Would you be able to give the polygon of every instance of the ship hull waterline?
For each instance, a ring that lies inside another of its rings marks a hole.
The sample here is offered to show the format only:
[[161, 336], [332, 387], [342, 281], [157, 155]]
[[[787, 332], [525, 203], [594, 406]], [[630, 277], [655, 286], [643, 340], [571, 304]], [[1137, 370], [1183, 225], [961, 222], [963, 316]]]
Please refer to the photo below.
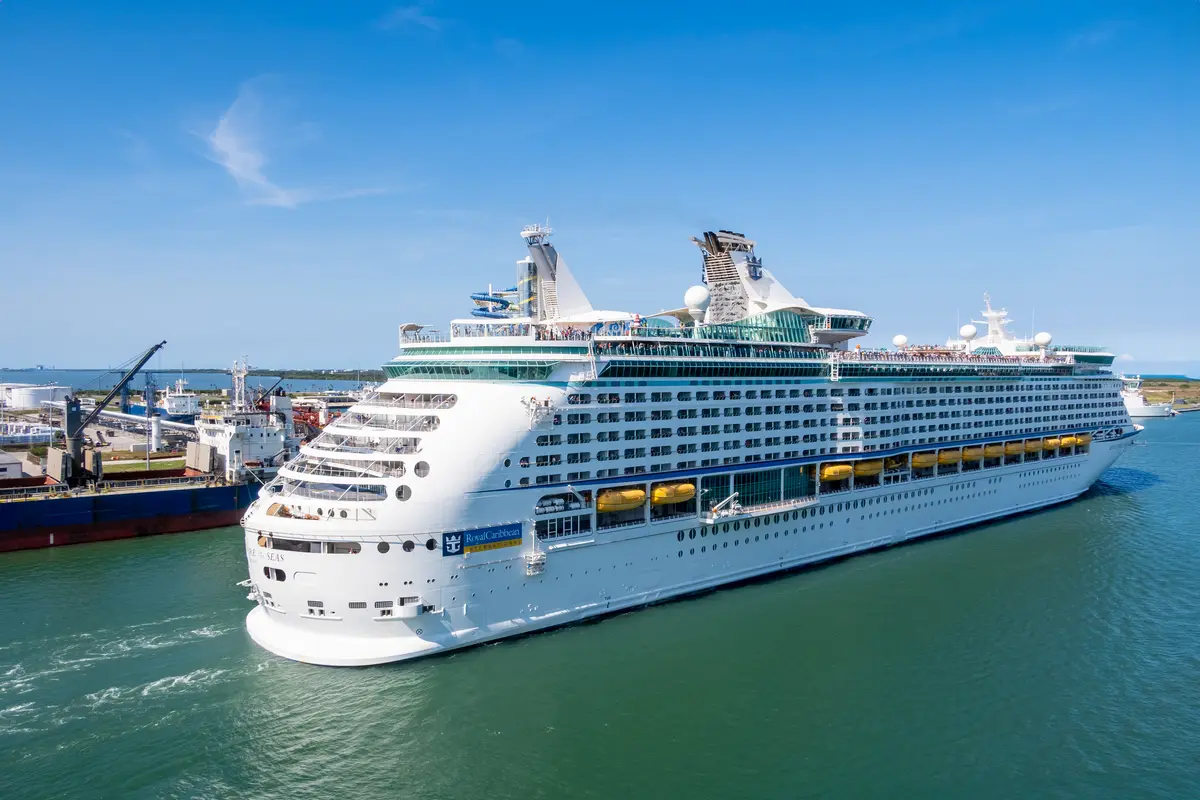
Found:
[[[960, 530], [1065, 503], [1084, 494], [1130, 442], [1132, 434], [1120, 439], [1093, 443], [1089, 454], [958, 473], [873, 489], [833, 495], [823, 502], [830, 505], [858, 498], [864, 506], [841, 514], [866, 517], [866, 500], [902, 492], [926, 492], [940, 497], [943, 505], [934, 500], [903, 506], [864, 520], [855, 519], [826, 533], [816, 530], [808, 534], [812, 547], [787, 548], [805, 535], [782, 538], [779, 532], [800, 527], [794, 520], [772, 523], [776, 511], [759, 515], [767, 524], [739, 534], [755, 543], [743, 543], [738, 553], [756, 552], [751, 559], [721, 571], [690, 579], [682, 570], [677, 581], [667, 576], [665, 568], [651, 568], [648, 573], [662, 583], [619, 595], [589, 584], [575, 594], [594, 598], [538, 614], [536, 600], [526, 605], [530, 611], [486, 624], [469, 624], [468, 603], [462, 603], [462, 613], [429, 613], [411, 620], [390, 620], [379, 624], [404, 626], [402, 636], [340, 636], [330, 630], [340, 620], [302, 617], [292, 625], [282, 625], [272, 616], [281, 613], [259, 603], [247, 616], [246, 628], [253, 641], [270, 652], [290, 660], [322, 666], [365, 666], [403, 661], [538, 632], [820, 564]], [[641, 551], [641, 562], [672, 564], [698, 558], [700, 539], [676, 541], [678, 526], [701, 525], [696, 520], [667, 525], [660, 535], [642, 536], [602, 545], [625, 549], [610, 560], [632, 559], [635, 548]], [[571, 573], [575, 566], [562, 560], [577, 554], [549, 552], [546, 572], [536, 579], [510, 573], [510, 579], [536, 585], [539, 578], [553, 580], [555, 570]], [[270, 563], [247, 534], [247, 550], [252, 571]], [[714, 558], [720, 542], [722, 556], [734, 553], [734, 533], [712, 536]], [[962, 500], [959, 513], [953, 498]], [[524, 565], [516, 556], [510, 563]], [[464, 594], [476, 587], [462, 586]]]

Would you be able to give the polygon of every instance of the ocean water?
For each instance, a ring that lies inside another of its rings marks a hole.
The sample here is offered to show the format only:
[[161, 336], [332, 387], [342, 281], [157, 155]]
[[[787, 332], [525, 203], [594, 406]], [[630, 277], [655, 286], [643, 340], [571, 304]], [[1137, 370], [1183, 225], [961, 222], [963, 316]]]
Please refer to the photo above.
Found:
[[256, 649], [243, 630], [245, 569], [238, 529], [0, 555], [0, 798], [640, 798], [645, 797], [1200, 798], [1200, 414], [1150, 422], [1141, 438], [1087, 495], [1067, 505], [965, 532], [564, 629], [407, 664], [340, 670], [293, 664]]

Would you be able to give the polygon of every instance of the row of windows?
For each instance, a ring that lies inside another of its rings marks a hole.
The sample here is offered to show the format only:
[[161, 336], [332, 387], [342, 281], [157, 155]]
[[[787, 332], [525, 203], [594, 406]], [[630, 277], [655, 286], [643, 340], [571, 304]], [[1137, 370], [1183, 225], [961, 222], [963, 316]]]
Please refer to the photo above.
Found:
[[[1012, 384], [989, 384], [979, 385], [967, 384], [897, 387], [780, 389], [712, 390], [680, 391], [676, 393], [668, 391], [653, 392], [648, 395], [644, 392], [606, 392], [595, 395], [588, 393], [571, 394], [567, 402], [573, 405], [597, 403], [605, 404], [620, 403], [642, 403], [647, 401], [657, 403], [726, 400], [814, 397], [876, 396], [973, 393], [984, 394], [1019, 391], [1042, 391], [1071, 392], [1108, 390], [1112, 388], [1112, 380], [1104, 382], [1053, 383], [1024, 385]], [[1110, 396], [1119, 396], [1113, 391]]]

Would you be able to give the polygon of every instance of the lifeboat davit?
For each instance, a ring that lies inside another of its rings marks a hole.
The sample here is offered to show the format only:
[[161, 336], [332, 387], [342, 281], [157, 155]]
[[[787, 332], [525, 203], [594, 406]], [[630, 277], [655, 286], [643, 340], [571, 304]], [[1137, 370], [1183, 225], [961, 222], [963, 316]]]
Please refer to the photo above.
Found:
[[682, 483], [663, 484], [653, 487], [651, 494], [651, 504], [656, 505], [667, 505], [685, 502], [694, 498], [696, 490], [694, 483], [680, 482]]
[[1042, 449], [1042, 441], [1037, 439], [1032, 439], [1030, 440], [1025, 440], [1024, 447], [1025, 452], [1030, 453], [1039, 453]]
[[843, 480], [849, 478], [853, 472], [853, 468], [848, 464], [828, 464], [821, 467], [820, 472], [820, 480], [825, 481], [834, 481]]
[[1003, 457], [1005, 450], [1004, 445], [1000, 444], [990, 444], [985, 446], [984, 451], [986, 457], [991, 458]]
[[1053, 450], [1058, 448], [1060, 444], [1060, 439], [1056, 437], [1051, 437], [1043, 440], [1043, 449], [1048, 450]]
[[1025, 449], [1023, 441], [1013, 441], [1005, 443], [1004, 448], [1005, 455], [1012, 456], [1021, 455]]
[[902, 456], [897, 457], [890, 457], [885, 460], [885, 466], [887, 470], [903, 469], [906, 465], [906, 458]]
[[960, 451], [953, 449], [940, 450], [937, 457], [937, 463], [941, 465], [953, 465], [958, 463], [962, 457]]
[[853, 469], [855, 477], [866, 476], [873, 476], [881, 473], [884, 465], [882, 460], [877, 459], [855, 462]]
[[628, 489], [610, 490], [603, 491], [598, 495], [596, 508], [600, 512], [609, 512], [630, 510], [638, 508], [644, 503], [646, 495], [645, 490], [634, 488]]
[[914, 453], [911, 459], [912, 468], [926, 468], [934, 466], [937, 461], [937, 454], [930, 452]]
[[984, 456], [984, 448], [980, 446], [974, 447], [965, 447], [962, 451], [962, 461], [980, 461]]

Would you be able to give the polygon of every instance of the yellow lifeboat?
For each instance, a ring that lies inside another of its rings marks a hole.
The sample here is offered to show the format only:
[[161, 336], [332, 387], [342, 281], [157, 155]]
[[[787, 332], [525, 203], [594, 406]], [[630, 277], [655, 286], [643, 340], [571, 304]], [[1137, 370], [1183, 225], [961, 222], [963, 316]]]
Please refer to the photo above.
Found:
[[925, 452], [921, 453], [914, 453], [911, 460], [912, 467], [917, 468], [928, 468], [934, 466], [937, 461], [937, 455], [932, 452]]
[[1024, 449], [1026, 453], [1039, 453], [1042, 449], [1042, 441], [1038, 439], [1032, 439], [1030, 440], [1025, 440], [1024, 445]]
[[1092, 439], [1092, 434], [1088, 433], [1083, 433], [1076, 436], [1078, 446], [1084, 446], [1089, 445]]
[[853, 469], [855, 477], [877, 475], [882, 472], [884, 464], [882, 460], [877, 459], [855, 462]]
[[938, 464], [943, 465], [953, 465], [957, 463], [962, 459], [959, 450], [949, 449], [939, 451], [937, 459]]
[[607, 490], [599, 493], [596, 507], [599, 512], [609, 512], [630, 510], [640, 507], [645, 500], [646, 494], [644, 490], [635, 488], [616, 490]]
[[848, 464], [828, 464], [821, 467], [820, 472], [820, 480], [825, 481], [836, 481], [845, 479], [850, 477], [853, 472], [853, 468]]
[[962, 451], [962, 461], [980, 461], [984, 456], [984, 448], [980, 446], [974, 447], [965, 447]]
[[984, 449], [986, 458], [994, 458], [1003, 456], [1005, 451], [1004, 445], [1000, 444], [987, 444]]
[[906, 466], [906, 458], [902, 456], [897, 457], [890, 457], [885, 460], [885, 467], [889, 470], [901, 469]]
[[1060, 446], [1064, 448], [1070, 447], [1074, 447], [1078, 442], [1077, 437], [1073, 436], [1063, 436], [1060, 441]]
[[1004, 451], [1006, 456], [1014, 456], [1022, 454], [1024, 451], [1024, 443], [1020, 441], [1005, 442]]
[[1058, 448], [1060, 444], [1060, 439], [1056, 437], [1051, 437], [1043, 440], [1043, 449], [1048, 450], [1053, 450]]
[[685, 502], [695, 497], [695, 484], [684, 482], [682, 483], [663, 484], [653, 487], [651, 494], [651, 501], [653, 505], [667, 505]]

